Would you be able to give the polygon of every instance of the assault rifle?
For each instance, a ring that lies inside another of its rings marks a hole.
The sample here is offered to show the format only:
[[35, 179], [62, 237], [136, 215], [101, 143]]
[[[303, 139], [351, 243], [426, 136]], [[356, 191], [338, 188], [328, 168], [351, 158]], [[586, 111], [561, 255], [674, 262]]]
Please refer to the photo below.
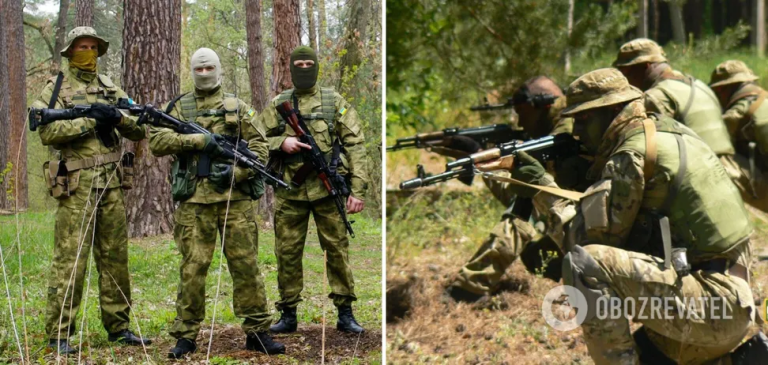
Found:
[[395, 145], [386, 147], [386, 151], [396, 151], [413, 148], [444, 147], [450, 142], [450, 137], [461, 136], [472, 138], [482, 146], [489, 143], [498, 144], [515, 140], [522, 140], [526, 139], [526, 135], [523, 130], [513, 129], [508, 125], [504, 124], [498, 124], [494, 125], [466, 128], [447, 128], [440, 131], [416, 134], [415, 136], [397, 139]]
[[[351, 237], [355, 237], [351, 224], [347, 217], [344, 203], [344, 199], [350, 195], [350, 191], [343, 176], [339, 175], [334, 167], [339, 161], [332, 161], [338, 157], [334, 156], [330, 164], [326, 160], [325, 155], [320, 149], [316, 143], [314, 138], [310, 133], [303, 118], [299, 112], [293, 109], [289, 101], [276, 105], [276, 109], [285, 122], [294, 130], [296, 136], [301, 142], [311, 146], [311, 149], [303, 149], [302, 153], [305, 163], [294, 176], [292, 183], [299, 186], [304, 180], [309, 172], [313, 170], [317, 172], [318, 177], [327, 191], [334, 201], [338, 211]], [[340, 147], [337, 141], [334, 145], [334, 155], [338, 155], [338, 150]]]
[[542, 107], [553, 104], [557, 97], [553, 95], [541, 93], [541, 94], [530, 95], [526, 94], [516, 95], [515, 97], [509, 98], [506, 103], [492, 104], [487, 103], [470, 107], [470, 111], [489, 111], [511, 109], [517, 105], [529, 103], [535, 107]]
[[470, 177], [480, 172], [474, 167], [479, 163], [490, 162], [506, 156], [514, 155], [520, 152], [526, 152], [541, 162], [559, 159], [569, 156], [577, 155], [579, 151], [579, 143], [570, 134], [565, 133], [552, 136], [548, 136], [523, 142], [516, 141], [502, 144], [495, 148], [478, 152], [467, 157], [458, 159], [446, 164], [446, 172], [430, 176], [424, 174], [423, 169], [419, 169], [417, 178], [401, 182], [400, 189], [413, 189], [451, 180], [455, 178]]
[[[142, 105], [135, 104], [129, 99], [119, 98], [116, 107], [133, 115], [139, 115], [138, 125], [150, 124], [154, 126], [172, 129], [181, 134], [210, 134], [212, 133], [196, 123], [182, 121], [154, 107], [150, 104]], [[245, 140], [225, 137], [225, 139], [217, 141], [224, 151], [222, 156], [226, 159], [236, 159], [238, 164], [254, 170], [279, 187], [290, 190], [289, 185], [269, 172], [266, 166], [261, 162], [256, 154], [248, 149], [248, 144]], [[39, 126], [48, 124], [61, 120], [69, 120], [84, 117], [91, 106], [87, 105], [77, 105], [70, 109], [64, 109], [30, 108], [29, 115], [30, 130], [35, 131]], [[200, 169], [209, 168], [208, 164], [201, 163]]]

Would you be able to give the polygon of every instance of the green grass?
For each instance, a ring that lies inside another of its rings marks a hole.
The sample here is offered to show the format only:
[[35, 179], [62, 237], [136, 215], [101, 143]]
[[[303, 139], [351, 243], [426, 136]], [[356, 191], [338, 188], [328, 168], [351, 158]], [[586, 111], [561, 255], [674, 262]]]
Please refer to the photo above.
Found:
[[[22, 267], [24, 280], [26, 315], [22, 317], [22, 305], [20, 290], [19, 254], [16, 243], [16, 225], [14, 217], [0, 217], [0, 245], [5, 258], [6, 276], [10, 286], [11, 305], [18, 329], [22, 331], [22, 318], [26, 321], [30, 357], [34, 360], [44, 362], [44, 346], [47, 340], [44, 331], [47, 279], [52, 254], [55, 216], [53, 212], [30, 213], [19, 215]], [[180, 255], [170, 235], [129, 241], [129, 264], [131, 276], [133, 304], [131, 327], [136, 333], [139, 325], [144, 336], [171, 341], [167, 332], [174, 319]], [[355, 216], [357, 238], [351, 241], [349, 253], [358, 301], [353, 305], [357, 320], [369, 330], [381, 330], [381, 220]], [[323, 292], [323, 255], [318, 242], [315, 228], [312, 224], [305, 251], [304, 268], [305, 287], [302, 294], [305, 300], [299, 307], [300, 324], [319, 323], [324, 301], [328, 320], [333, 325], [336, 311], [327, 296], [329, 287]], [[85, 294], [78, 318], [78, 325], [85, 314], [84, 340], [101, 360], [122, 363], [130, 360], [120, 356], [120, 348], [111, 348], [100, 321], [98, 302], [98, 276], [93, 265], [90, 276], [91, 283], [85, 306]], [[273, 303], [278, 299], [273, 232], [262, 230], [259, 237], [259, 265], [266, 286], [269, 311], [275, 314]], [[14, 361], [18, 353], [8, 310], [9, 306], [4, 283], [0, 280], [0, 361]], [[232, 310], [232, 285], [225, 261], [221, 268], [223, 274], [216, 318], [217, 325], [240, 325]], [[206, 320], [202, 329], [209, 327], [213, 311], [216, 281], [221, 257], [217, 246], [207, 280]], [[153, 346], [150, 356], [155, 360], [164, 359], [167, 349]], [[363, 355], [373, 360], [380, 359], [380, 353]], [[229, 364], [225, 358], [213, 363]]]

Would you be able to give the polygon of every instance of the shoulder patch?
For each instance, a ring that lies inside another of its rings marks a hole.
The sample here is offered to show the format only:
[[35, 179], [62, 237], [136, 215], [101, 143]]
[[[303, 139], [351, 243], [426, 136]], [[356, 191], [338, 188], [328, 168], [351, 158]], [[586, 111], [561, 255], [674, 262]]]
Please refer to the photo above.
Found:
[[343, 107], [339, 110], [340, 115], [344, 116], [348, 110], [347, 108]]
[[98, 76], [99, 80], [102, 84], [104, 86], [108, 88], [114, 88], [115, 86], [111, 79], [106, 75], [102, 74], [99, 74]]
[[247, 113], [249, 117], [253, 117], [255, 114], [255, 110], [252, 108], [250, 108]]

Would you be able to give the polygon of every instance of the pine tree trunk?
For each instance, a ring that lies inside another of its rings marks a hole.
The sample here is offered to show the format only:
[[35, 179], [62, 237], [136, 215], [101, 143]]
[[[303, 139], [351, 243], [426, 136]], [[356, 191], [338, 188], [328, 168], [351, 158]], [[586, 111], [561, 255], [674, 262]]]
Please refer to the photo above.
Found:
[[648, 0], [638, 0], [638, 26], [637, 24], [638, 29], [637, 36], [640, 38], [648, 38], [649, 34], [648, 29]]
[[362, 60], [361, 48], [363, 40], [367, 39], [366, 33], [368, 28], [368, 23], [370, 19], [370, 0], [350, 0], [351, 6], [347, 19], [347, 27], [345, 31], [343, 40], [344, 44], [344, 48], [347, 52], [343, 55], [340, 64], [340, 76], [337, 84], [339, 92], [344, 92], [354, 75], [350, 75], [354, 67], [360, 64]]
[[677, 43], [682, 45], [686, 45], [686, 40], [685, 29], [682, 12], [683, 0], [671, 0], [669, 3], [671, 23], [672, 27], [673, 35], [673, 40]]
[[[137, 103], [158, 105], [171, 99], [179, 93], [180, 80], [179, 75], [181, 32], [181, 0], [125, 0], [125, 27], [123, 35], [123, 88]], [[128, 232], [130, 237], [143, 237], [171, 232], [173, 225], [172, 217], [174, 206], [172, 201], [168, 176], [170, 169], [170, 157], [155, 158], [150, 152], [147, 139], [137, 143], [129, 142], [126, 149], [136, 152], [134, 188], [126, 194], [126, 208], [128, 223]]]
[[313, 0], [307, 0], [306, 13], [308, 21], [308, 31], [310, 43], [310, 47], [317, 52], [318, 49], [317, 44], [317, 40], [316, 27], [314, 13], [313, 4]]
[[321, 54], [323, 49], [325, 46], [326, 48], [327, 28], [326, 9], [325, 4], [325, 0], [318, 0], [317, 5], [319, 22], [318, 27], [318, 50]]
[[300, 41], [299, 37], [300, 25], [299, 0], [274, 0], [274, 6], [273, 13], [275, 17], [274, 28], [273, 72], [270, 90], [270, 97], [274, 97], [284, 90], [289, 89], [293, 87], [290, 74], [290, 55], [293, 49], [300, 45]]
[[[77, 0], [76, 5], [77, 9], [76, 14], [76, 26], [88, 26], [93, 27], [93, 18], [94, 0]], [[129, 0], [125, 3], [130, 2]]]
[[760, 58], [764, 55], [765, 47], [765, 0], [755, 0], [753, 4], [754, 8], [753, 14], [752, 43], [755, 48], [757, 54]]
[[0, 45], [0, 52], [5, 54], [0, 57], [0, 63], [3, 70], [0, 74], [0, 84], [5, 85], [0, 92], [0, 142], [0, 150], [4, 150], [0, 155], [0, 172], [6, 169], [9, 165], [13, 168], [4, 175], [0, 193], [0, 210], [12, 211], [16, 208], [23, 210], [28, 208], [26, 142], [26, 77], [25, 54], [23, 20], [23, 1], [3, 0], [0, 4], [0, 15], [3, 19], [0, 28], [0, 35], [3, 39]]
[[252, 92], [251, 104], [260, 114], [267, 102], [264, 82], [265, 78], [264, 69], [264, 55], [262, 47], [261, 16], [261, 0], [246, 0], [246, 26], [248, 49], [248, 65], [250, 85]]
[[[569, 41], [570, 44], [571, 33], [572, 35], [575, 0], [569, 0], [568, 3], [567, 28], [567, 32]], [[570, 72], [571, 66], [571, 58], [570, 45], [567, 45], [565, 50], [564, 59], [564, 71], [566, 75]]]
[[59, 53], [64, 46], [65, 36], [66, 34], [67, 16], [69, 8], [69, 0], [61, 0], [58, 14], [57, 25], [55, 36], [55, 44], [53, 56], [52, 73], [54, 74], [58, 72], [61, 64], [61, 55]]

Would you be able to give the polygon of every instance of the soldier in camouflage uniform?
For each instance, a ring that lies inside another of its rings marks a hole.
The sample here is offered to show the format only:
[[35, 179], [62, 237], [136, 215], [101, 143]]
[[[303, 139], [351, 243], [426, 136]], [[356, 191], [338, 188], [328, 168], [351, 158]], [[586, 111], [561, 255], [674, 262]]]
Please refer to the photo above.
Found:
[[131, 188], [133, 170], [131, 166], [121, 164], [124, 154], [121, 136], [137, 142], [145, 137], [145, 130], [136, 124], [136, 119], [124, 115], [114, 106], [119, 98], [129, 97], [105, 75], [97, 72], [97, 58], [106, 53], [109, 43], [98, 36], [94, 29], [89, 27], [77, 27], [67, 34], [67, 46], [59, 53], [68, 60], [68, 65], [57, 76], [50, 79], [31, 107], [65, 109], [80, 105], [92, 105], [86, 117], [69, 120], [63, 120], [40, 126], [39, 133], [43, 145], [53, 146], [58, 152], [59, 160], [46, 162], [44, 172], [51, 195], [58, 200], [53, 258], [49, 278], [46, 318], [46, 333], [50, 340], [49, 346], [61, 354], [76, 353], [67, 340], [76, 331], [76, 317], [82, 297], [84, 279], [92, 246], [99, 277], [99, 294], [102, 322], [109, 335], [107, 339], [134, 345], [151, 343], [150, 340], [137, 337], [128, 329], [131, 298], [130, 280], [128, 270], [127, 228], [122, 188]]
[[[631, 85], [617, 69], [600, 69], [584, 75], [572, 83], [567, 92], [568, 105], [561, 114], [574, 117], [574, 133], [596, 159], [589, 172], [598, 174], [599, 180], [588, 189], [579, 204], [542, 192], [533, 197], [536, 210], [546, 216], [548, 231], [567, 253], [563, 261], [563, 281], [583, 294], [589, 309], [582, 327], [589, 352], [596, 364], [627, 364], [656, 363], [661, 357], [681, 363], [699, 363], [724, 357], [746, 337], [754, 320], [754, 304], [748, 276], [751, 259], [750, 235], [752, 228], [738, 192], [709, 146], [689, 128], [667, 117], [646, 114], [642, 92]], [[599, 317], [594, 315], [600, 297], [621, 299], [619, 304], [608, 302], [608, 314], [616, 304], [622, 308], [627, 298], [670, 298], [676, 303], [697, 298], [712, 299], [677, 312], [678, 306], [665, 317], [652, 316], [650, 307], [637, 305], [635, 319], [645, 325], [632, 336], [628, 318]], [[554, 186], [545, 176], [544, 168], [529, 156], [520, 153], [515, 169], [527, 171], [529, 183]], [[668, 245], [676, 257], [685, 255], [690, 266], [666, 266], [663, 247]], [[726, 306], [731, 319], [719, 319], [709, 314], [714, 305]], [[696, 311], [700, 319], [691, 319], [691, 312]]]
[[182, 255], [180, 270], [181, 278], [178, 289], [176, 306], [177, 316], [169, 331], [178, 343], [169, 353], [169, 358], [179, 358], [196, 350], [196, 339], [205, 316], [205, 281], [215, 248], [217, 232], [221, 234], [224, 252], [233, 281], [233, 305], [235, 315], [243, 319], [242, 329], [247, 335], [245, 348], [271, 354], [285, 353], [285, 346], [273, 341], [268, 332], [270, 322], [264, 285], [257, 263], [258, 231], [253, 202], [263, 191], [263, 181], [253, 170], [233, 165], [233, 161], [220, 157], [223, 151], [218, 142], [225, 136], [246, 140], [249, 148], [265, 162], [267, 157], [267, 141], [263, 131], [257, 123], [254, 109], [233, 95], [224, 93], [221, 87], [222, 69], [217, 53], [207, 48], [201, 48], [191, 56], [191, 71], [195, 86], [194, 91], [179, 96], [165, 107], [169, 114], [187, 122], [195, 122], [214, 134], [180, 134], [170, 129], [150, 126], [150, 149], [155, 156], [174, 155], [172, 191], [174, 200], [181, 202], [175, 213], [174, 239]]
[[758, 179], [757, 169], [765, 171], [768, 167], [763, 158], [768, 152], [768, 104], [763, 103], [768, 93], [754, 82], [759, 79], [745, 63], [737, 60], [729, 60], [718, 65], [711, 75], [710, 86], [718, 97], [723, 109], [723, 117], [734, 145], [737, 154], [741, 156], [738, 160], [750, 165], [752, 182], [755, 186], [756, 199], [752, 196], [744, 197], [748, 202], [764, 211], [768, 211], [768, 202], [765, 195], [768, 190], [765, 179]]
[[[278, 261], [278, 284], [280, 299], [275, 305], [282, 314], [280, 320], [270, 328], [273, 332], [282, 333], [294, 332], [297, 328], [296, 308], [301, 300], [303, 285], [302, 260], [310, 213], [314, 216], [321, 248], [327, 253], [327, 269], [331, 292], [329, 296], [338, 310], [337, 330], [358, 333], [364, 330], [353, 317], [351, 303], [357, 299], [354, 292], [354, 283], [347, 252], [349, 243], [344, 225], [333, 200], [328, 194], [314, 170], [308, 174], [304, 183], [289, 191], [283, 190], [276, 191], [275, 216], [276, 254]], [[292, 79], [295, 89], [286, 90], [271, 101], [261, 115], [261, 123], [265, 126], [271, 152], [283, 155], [282, 161], [286, 181], [291, 180], [304, 163], [299, 151], [310, 147], [298, 141], [293, 130], [286, 125], [275, 109], [278, 104], [288, 100], [303, 116], [320, 149], [330, 157], [334, 141], [341, 144], [351, 186], [351, 193], [346, 202], [347, 213], [353, 214], [363, 210], [363, 198], [367, 189], [366, 158], [362, 125], [357, 113], [347, 101], [332, 89], [316, 86], [319, 66], [315, 52], [310, 47], [300, 46], [293, 51], [290, 58]]]
[[728, 135], [728, 131], [721, 115], [721, 107], [715, 94], [704, 82], [674, 70], [670, 66], [663, 50], [657, 43], [648, 39], [636, 39], [621, 46], [617, 58], [612, 65], [621, 71], [633, 86], [645, 91], [645, 106], [648, 111], [665, 115], [686, 125], [702, 138], [720, 159], [732, 180], [744, 194], [753, 195], [747, 174], [741, 169], [734, 159], [735, 150]]
[[[548, 278], [559, 281], [560, 277], [560, 266], [555, 257], [549, 257], [551, 252], [558, 252], [557, 248], [551, 240], [535, 229], [528, 219], [522, 219], [513, 214], [515, 204], [523, 204], [522, 199], [530, 199], [525, 190], [516, 185], [483, 178], [484, 182], [497, 200], [510, 208], [503, 214], [500, 222], [492, 229], [490, 234], [472, 257], [449, 282], [446, 292], [455, 300], [471, 302], [496, 291], [505, 272], [519, 256], [523, 255], [523, 261], [529, 271], [534, 272], [538, 269]], [[561, 118], [560, 112], [566, 105], [565, 96], [555, 82], [544, 76], [538, 76], [529, 80], [516, 91], [515, 95], [524, 94], [530, 96], [538, 94], [549, 94], [558, 97], [552, 105], [538, 106], [527, 103], [515, 104], [515, 110], [519, 117], [519, 124], [531, 138], [536, 138], [563, 133], [572, 133], [572, 118]], [[566, 171], [584, 165], [583, 160], [571, 160], [564, 170], [559, 168], [558, 181], [561, 185], [576, 188], [576, 184], [572, 178], [575, 174]], [[482, 170], [505, 170], [510, 168], [512, 159], [504, 159], [505, 166], [485, 165]], [[471, 153], [477, 152], [483, 147], [467, 137], [462, 146], [475, 146], [464, 152]], [[542, 260], [553, 260], [546, 267], [542, 267]], [[542, 251], [543, 257], [538, 254]]]

